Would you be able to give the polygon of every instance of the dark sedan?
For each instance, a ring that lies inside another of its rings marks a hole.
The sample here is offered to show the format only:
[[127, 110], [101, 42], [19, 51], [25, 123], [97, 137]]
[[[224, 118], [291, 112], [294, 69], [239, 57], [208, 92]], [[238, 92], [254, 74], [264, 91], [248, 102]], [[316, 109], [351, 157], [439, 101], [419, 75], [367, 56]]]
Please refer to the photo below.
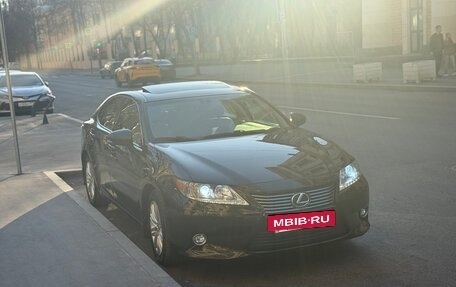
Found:
[[[49, 87], [47, 82], [43, 81], [41, 77], [36, 72], [11, 71], [10, 75], [12, 83], [12, 93], [15, 110], [19, 113], [26, 112], [33, 112], [46, 110], [48, 114], [54, 112], [54, 103], [55, 97]], [[5, 71], [0, 71], [0, 111], [10, 111], [10, 106], [6, 82]]]
[[113, 72], [118, 68], [119, 68], [122, 63], [122, 61], [108, 61], [100, 70], [100, 75], [102, 79], [108, 77], [112, 79], [113, 78], [115, 73]]
[[160, 68], [161, 77], [163, 81], [171, 81], [176, 79], [176, 69], [174, 63], [167, 59], [155, 59], [154, 61], [156, 65]]
[[101, 104], [91, 118], [83, 124], [82, 157], [83, 174], [89, 200], [95, 206], [105, 203], [107, 198], [140, 222], [146, 235], [150, 236], [156, 260], [162, 264], [171, 264], [181, 255], [199, 258], [212, 258], [229, 259], [253, 254], [286, 250], [360, 236], [368, 230], [369, 187], [354, 158], [332, 142], [308, 130], [299, 127], [305, 122], [305, 116], [294, 113], [288, 118], [252, 91], [220, 82], [210, 81], [163, 84], [143, 87], [142, 91], [123, 92], [112, 95]]

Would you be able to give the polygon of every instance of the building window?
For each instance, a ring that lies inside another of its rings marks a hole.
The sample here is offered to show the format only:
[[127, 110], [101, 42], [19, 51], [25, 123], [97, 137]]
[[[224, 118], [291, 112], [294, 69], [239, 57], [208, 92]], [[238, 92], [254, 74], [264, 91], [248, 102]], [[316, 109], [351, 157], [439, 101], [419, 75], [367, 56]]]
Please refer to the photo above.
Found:
[[411, 43], [411, 52], [413, 53], [422, 52], [423, 42], [423, 0], [410, 0], [410, 31], [411, 39], [410, 37]]

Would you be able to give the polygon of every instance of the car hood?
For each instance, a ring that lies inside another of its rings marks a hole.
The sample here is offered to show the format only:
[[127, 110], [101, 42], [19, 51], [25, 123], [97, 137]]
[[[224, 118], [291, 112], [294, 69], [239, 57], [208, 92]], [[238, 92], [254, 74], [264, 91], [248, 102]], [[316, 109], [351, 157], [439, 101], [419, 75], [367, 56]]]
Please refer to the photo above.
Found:
[[155, 149], [159, 150], [169, 160], [173, 173], [180, 178], [193, 181], [216, 184], [249, 185], [286, 181], [300, 187], [325, 185], [329, 183], [333, 184], [338, 178], [339, 169], [353, 161], [353, 157], [346, 153], [335, 144], [326, 140], [314, 133], [299, 128], [297, 129], [280, 129], [264, 134], [206, 140], [190, 142], [150, 145]]
[[[23, 98], [27, 98], [40, 95], [41, 94], [46, 93], [50, 91], [48, 87], [43, 85], [43, 86], [22, 87], [12, 87], [12, 91], [13, 97]], [[0, 88], [0, 95], [7, 95], [8, 93], [7, 89], [7, 87]]]

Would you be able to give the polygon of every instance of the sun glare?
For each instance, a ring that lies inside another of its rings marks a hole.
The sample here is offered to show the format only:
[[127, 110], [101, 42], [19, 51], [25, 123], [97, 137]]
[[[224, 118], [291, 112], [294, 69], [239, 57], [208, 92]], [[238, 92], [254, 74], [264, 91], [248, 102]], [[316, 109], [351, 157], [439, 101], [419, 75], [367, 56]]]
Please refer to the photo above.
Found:
[[[40, 50], [30, 55], [30, 58], [41, 59], [46, 59], [51, 54], [61, 59], [75, 59], [85, 56], [79, 56], [78, 53], [82, 55], [87, 48], [94, 44], [93, 42], [100, 39], [108, 41], [115, 35], [122, 31], [129, 33], [129, 25], [139, 22], [144, 16], [169, 0], [140, 0], [134, 1], [130, 0], [127, 4], [117, 7], [117, 11], [113, 13], [107, 14], [103, 15], [100, 24], [84, 30], [77, 34], [71, 33], [63, 37], [52, 43], [53, 51], [50, 52], [49, 49]], [[71, 63], [71, 68], [77, 63]], [[56, 69], [61, 68], [56, 65]]]

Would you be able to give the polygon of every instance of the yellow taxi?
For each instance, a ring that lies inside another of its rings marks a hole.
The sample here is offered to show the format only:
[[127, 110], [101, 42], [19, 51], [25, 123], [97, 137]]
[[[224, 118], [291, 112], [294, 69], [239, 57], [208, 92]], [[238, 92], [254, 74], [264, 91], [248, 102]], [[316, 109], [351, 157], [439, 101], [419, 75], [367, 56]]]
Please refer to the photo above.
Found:
[[155, 64], [154, 59], [147, 57], [142, 58], [125, 58], [120, 67], [115, 70], [115, 80], [118, 87], [121, 87], [123, 83], [127, 83], [129, 87], [136, 83], [141, 83], [144, 85], [150, 82], [156, 83], [160, 83], [161, 77], [160, 68]]

